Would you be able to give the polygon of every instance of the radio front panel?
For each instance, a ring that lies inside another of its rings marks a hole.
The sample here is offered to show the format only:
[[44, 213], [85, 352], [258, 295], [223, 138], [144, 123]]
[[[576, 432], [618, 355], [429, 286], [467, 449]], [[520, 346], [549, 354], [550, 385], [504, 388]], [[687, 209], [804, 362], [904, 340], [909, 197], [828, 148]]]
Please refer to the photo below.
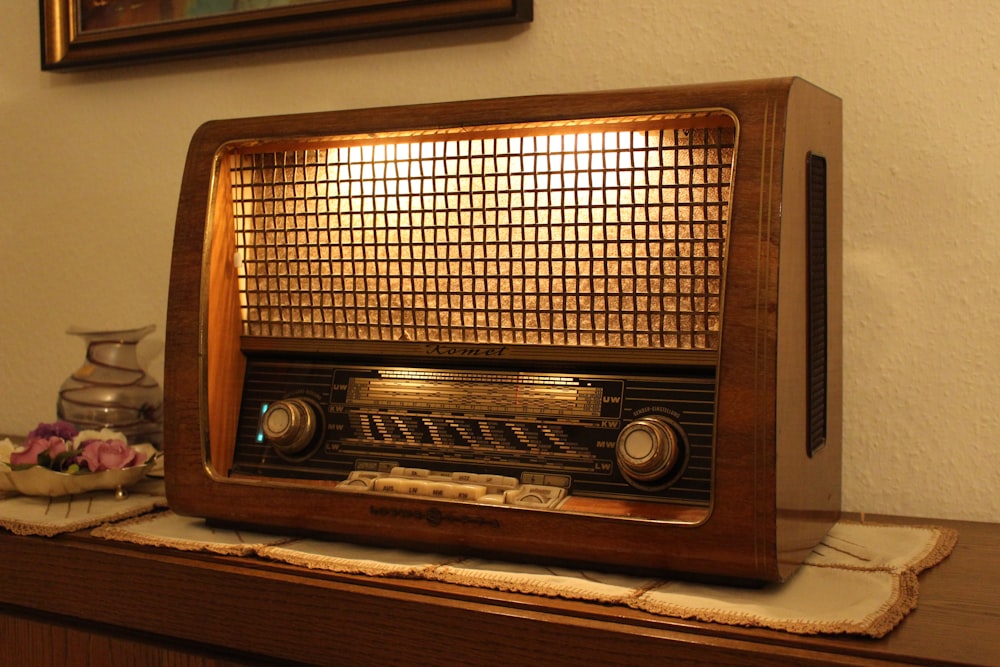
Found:
[[331, 535], [341, 539], [623, 569], [761, 581], [787, 578], [840, 512], [841, 145], [840, 100], [796, 78], [743, 83], [461, 102], [209, 122], [192, 138], [180, 196], [170, 288], [165, 371], [165, 439], [168, 499], [174, 510], [228, 524]]
[[[231, 477], [326, 481], [351, 492], [404, 493], [440, 500], [455, 500], [444, 478], [498, 476], [510, 487], [475, 500], [553, 511], [622, 514], [620, 502], [640, 503], [629, 516], [666, 517], [664, 502], [710, 508], [714, 377], [721, 326], [726, 229], [739, 125], [726, 110], [706, 109], [679, 113], [338, 136], [308, 150], [254, 145], [229, 147], [219, 166], [228, 169], [244, 348], [265, 347], [268, 340], [311, 340], [350, 363], [349, 343], [377, 355], [404, 346], [403, 358], [444, 357], [456, 350], [470, 369], [517, 357], [520, 350], [559, 350], [563, 366], [589, 348], [613, 358], [647, 359], [664, 373], [670, 355], [700, 352], [713, 363], [699, 380], [559, 377], [471, 370], [369, 369], [248, 359]], [[293, 452], [264, 427], [270, 420], [300, 415], [312, 435]], [[532, 503], [518, 499], [515, 490], [531, 487], [547, 501]], [[698, 521], [708, 514], [684, 511], [684, 521]]]
[[[468, 474], [480, 480], [492, 475], [501, 476], [511, 489], [532, 486], [550, 487], [555, 502], [522, 501], [513, 496], [507, 504], [568, 512], [584, 504], [587, 512], [600, 511], [600, 502], [578, 500], [603, 498], [708, 507], [711, 499], [714, 380], [710, 377], [628, 378], [409, 368], [365, 368], [253, 358], [248, 363], [232, 474], [290, 480], [305, 479], [337, 481], [339, 490], [379, 492], [368, 480], [404, 475], [438, 482]], [[283, 432], [300, 427], [310, 431], [296, 446], [275, 446], [269, 424], [276, 406], [283, 421], [296, 409], [286, 407], [289, 401], [303, 401], [316, 419], [314, 426], [279, 424]], [[425, 484], [387, 491], [448, 500], [448, 484]], [[629, 468], [643, 463], [651, 469], [645, 473]], [[480, 502], [501, 502], [493, 492]], [[661, 456], [660, 464], [644, 461]], [[665, 437], [656, 428], [670, 429]], [[631, 452], [632, 460], [619, 460]]]

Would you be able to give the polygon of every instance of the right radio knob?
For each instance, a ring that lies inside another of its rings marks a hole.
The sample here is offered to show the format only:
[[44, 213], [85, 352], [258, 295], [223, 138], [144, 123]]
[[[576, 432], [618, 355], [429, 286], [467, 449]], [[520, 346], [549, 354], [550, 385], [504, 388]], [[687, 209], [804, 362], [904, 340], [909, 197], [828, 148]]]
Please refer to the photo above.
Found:
[[658, 481], [667, 474], [677, 461], [680, 455], [680, 437], [674, 427], [666, 420], [656, 417], [644, 417], [631, 422], [623, 428], [618, 437], [616, 445], [616, 456], [620, 471], [627, 477], [635, 481], [649, 483]]

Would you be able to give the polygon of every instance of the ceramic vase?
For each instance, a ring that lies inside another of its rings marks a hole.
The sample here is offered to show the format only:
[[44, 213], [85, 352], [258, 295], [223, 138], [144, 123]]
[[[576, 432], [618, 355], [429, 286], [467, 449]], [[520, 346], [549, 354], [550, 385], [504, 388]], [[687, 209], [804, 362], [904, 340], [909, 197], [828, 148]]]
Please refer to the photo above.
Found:
[[140, 328], [125, 330], [95, 331], [72, 328], [66, 332], [82, 339], [86, 345], [86, 357], [84, 362], [60, 387], [57, 408], [58, 417], [73, 424], [80, 430], [106, 428], [121, 432], [127, 437], [129, 444], [151, 443], [159, 450], [162, 445], [162, 388], [140, 366], [137, 356], [137, 344], [156, 328], [154, 324]]

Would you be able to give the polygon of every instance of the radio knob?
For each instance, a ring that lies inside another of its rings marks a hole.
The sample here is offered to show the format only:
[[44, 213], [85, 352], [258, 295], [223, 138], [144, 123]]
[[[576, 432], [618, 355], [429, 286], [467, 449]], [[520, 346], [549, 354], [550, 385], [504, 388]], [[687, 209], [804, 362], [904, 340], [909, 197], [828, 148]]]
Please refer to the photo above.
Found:
[[633, 421], [623, 428], [618, 437], [616, 445], [616, 456], [620, 470], [625, 476], [640, 482], [653, 482], [664, 476], [676, 463], [680, 452], [679, 437], [673, 426], [666, 421], [656, 417], [646, 417]]
[[313, 409], [306, 400], [298, 398], [289, 398], [273, 402], [264, 414], [261, 427], [265, 438], [280, 454], [293, 455], [300, 453], [310, 444], [316, 431], [317, 420]]

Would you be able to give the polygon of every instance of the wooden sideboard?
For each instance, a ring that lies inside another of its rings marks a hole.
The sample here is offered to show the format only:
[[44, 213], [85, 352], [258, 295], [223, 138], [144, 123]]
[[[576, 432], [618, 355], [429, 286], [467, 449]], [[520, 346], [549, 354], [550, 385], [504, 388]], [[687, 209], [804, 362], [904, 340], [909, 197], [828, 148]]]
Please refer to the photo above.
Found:
[[430, 582], [339, 575], [257, 560], [120, 544], [91, 537], [87, 531], [50, 538], [21, 537], [0, 531], [0, 664], [27, 667], [103, 665], [169, 665], [175, 667], [230, 667], [240, 665], [580, 665], [767, 665], [771, 666], [920, 664], [925, 665], [1000, 665], [1000, 524], [934, 521], [960, 530], [959, 544], [949, 559], [920, 577], [920, 604], [893, 633], [881, 640], [836, 636], [811, 637], [659, 617], [624, 608], [482, 590]]

